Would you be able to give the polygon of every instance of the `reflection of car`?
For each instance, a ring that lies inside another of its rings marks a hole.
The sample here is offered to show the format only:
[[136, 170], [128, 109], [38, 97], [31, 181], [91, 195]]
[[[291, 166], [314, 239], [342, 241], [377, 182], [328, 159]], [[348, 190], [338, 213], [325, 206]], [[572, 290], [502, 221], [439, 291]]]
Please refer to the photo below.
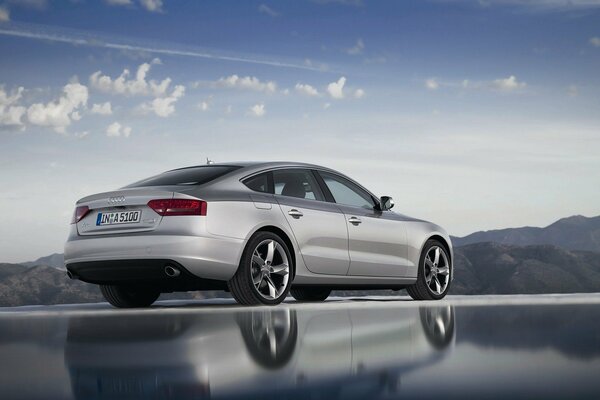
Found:
[[83, 399], [190, 398], [316, 398], [371, 398], [397, 390], [401, 375], [415, 369], [432, 364], [441, 359], [453, 343], [455, 327], [454, 314], [451, 306], [418, 309], [354, 308], [343, 310], [302, 310], [278, 309], [223, 313], [152, 315], [88, 317], [71, 317], [65, 351], [65, 361], [70, 373], [74, 397]]
[[312, 164], [280, 163], [261, 163], [216, 164], [173, 170], [114, 191], [90, 196], [78, 201], [65, 250], [65, 262], [70, 277], [101, 285], [102, 293], [109, 302], [118, 307], [149, 306], [163, 292], [225, 288], [241, 304], [279, 304], [290, 291], [296, 299], [304, 301], [325, 300], [333, 288], [407, 289], [414, 299], [441, 299], [447, 293], [452, 276], [452, 249], [449, 236], [437, 225], [392, 212], [393, 202], [390, 197], [377, 197], [349, 178], [333, 170]]

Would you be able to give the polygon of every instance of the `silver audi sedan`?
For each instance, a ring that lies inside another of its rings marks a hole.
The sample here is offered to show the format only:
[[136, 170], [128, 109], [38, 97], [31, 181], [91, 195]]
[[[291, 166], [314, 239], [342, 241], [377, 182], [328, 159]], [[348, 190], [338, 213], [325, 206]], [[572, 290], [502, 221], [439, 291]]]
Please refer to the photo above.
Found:
[[311, 164], [284, 162], [240, 162], [197, 166], [171, 170], [114, 191], [87, 196], [77, 202], [65, 248], [65, 261], [68, 277], [99, 285], [107, 301], [117, 307], [148, 307], [163, 293], [179, 291], [212, 290], [228, 290], [239, 303], [247, 305], [274, 305], [283, 301], [289, 293], [298, 301], [324, 301], [333, 290], [406, 289], [412, 298], [418, 300], [438, 300], [446, 295], [453, 277], [453, 252], [449, 234], [435, 224], [392, 212], [393, 201], [389, 196], [378, 197], [350, 178], [331, 169]]

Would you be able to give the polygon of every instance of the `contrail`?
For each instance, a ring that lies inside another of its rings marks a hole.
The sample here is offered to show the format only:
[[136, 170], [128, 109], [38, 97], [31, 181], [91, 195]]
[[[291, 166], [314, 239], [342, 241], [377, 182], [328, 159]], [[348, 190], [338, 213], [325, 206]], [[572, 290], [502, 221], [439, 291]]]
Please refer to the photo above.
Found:
[[247, 63], [265, 65], [276, 67], [301, 69], [315, 71], [325, 71], [325, 69], [305, 64], [240, 56], [232, 56], [211, 52], [192, 49], [178, 49], [162, 47], [120, 43], [116, 41], [107, 41], [97, 38], [92, 37], [86, 38], [89, 34], [72, 31], [67, 34], [42, 32], [29, 29], [12, 29], [0, 28], [0, 35], [18, 37], [39, 40], [44, 40], [72, 44], [78, 46], [85, 46], [106, 48], [122, 50], [147, 52], [153, 54], [158, 54], [199, 58], [226, 61]]

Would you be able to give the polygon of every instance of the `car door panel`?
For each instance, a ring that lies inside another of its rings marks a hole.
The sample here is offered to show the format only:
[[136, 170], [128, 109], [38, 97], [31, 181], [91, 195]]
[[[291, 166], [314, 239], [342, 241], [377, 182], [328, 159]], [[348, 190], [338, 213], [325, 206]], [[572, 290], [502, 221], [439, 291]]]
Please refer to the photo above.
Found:
[[338, 206], [345, 216], [348, 232], [350, 264], [348, 275], [363, 276], [403, 277], [408, 275], [408, 253], [406, 235], [406, 226], [398, 215], [390, 211], [380, 212], [377, 208], [377, 200], [367, 191], [356, 183], [340, 175], [325, 171], [317, 171], [326, 196]]
[[[382, 212], [338, 205], [346, 216], [349, 240], [350, 269], [347, 275], [364, 276], [378, 276], [401, 277], [409, 275], [408, 249], [406, 243], [406, 228], [403, 222], [393, 213], [388, 211]], [[360, 223], [353, 223], [349, 222], [352, 217], [360, 219]]]
[[294, 235], [306, 267], [313, 273], [339, 275], [346, 275], [349, 269], [348, 238], [345, 216], [335, 204], [318, 201], [275, 195], [282, 211]]

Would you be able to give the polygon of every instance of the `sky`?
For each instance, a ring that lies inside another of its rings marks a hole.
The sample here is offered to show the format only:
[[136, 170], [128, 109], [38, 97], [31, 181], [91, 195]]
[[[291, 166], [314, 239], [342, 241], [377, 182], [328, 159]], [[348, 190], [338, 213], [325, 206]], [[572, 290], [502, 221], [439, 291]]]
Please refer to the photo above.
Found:
[[600, 214], [600, 0], [452, 0], [386, 1], [336, 0], [275, 1], [73, 0], [0, 0], [0, 221], [0, 262], [19, 262], [62, 251], [75, 202], [85, 195], [108, 191], [172, 168], [206, 163], [207, 158], [219, 162], [246, 160], [285, 160], [317, 163], [348, 174], [379, 195], [391, 195], [396, 202], [395, 211], [440, 223], [450, 234], [461, 236], [480, 230], [522, 226], [545, 226], [562, 217], [579, 214], [593, 216]]

